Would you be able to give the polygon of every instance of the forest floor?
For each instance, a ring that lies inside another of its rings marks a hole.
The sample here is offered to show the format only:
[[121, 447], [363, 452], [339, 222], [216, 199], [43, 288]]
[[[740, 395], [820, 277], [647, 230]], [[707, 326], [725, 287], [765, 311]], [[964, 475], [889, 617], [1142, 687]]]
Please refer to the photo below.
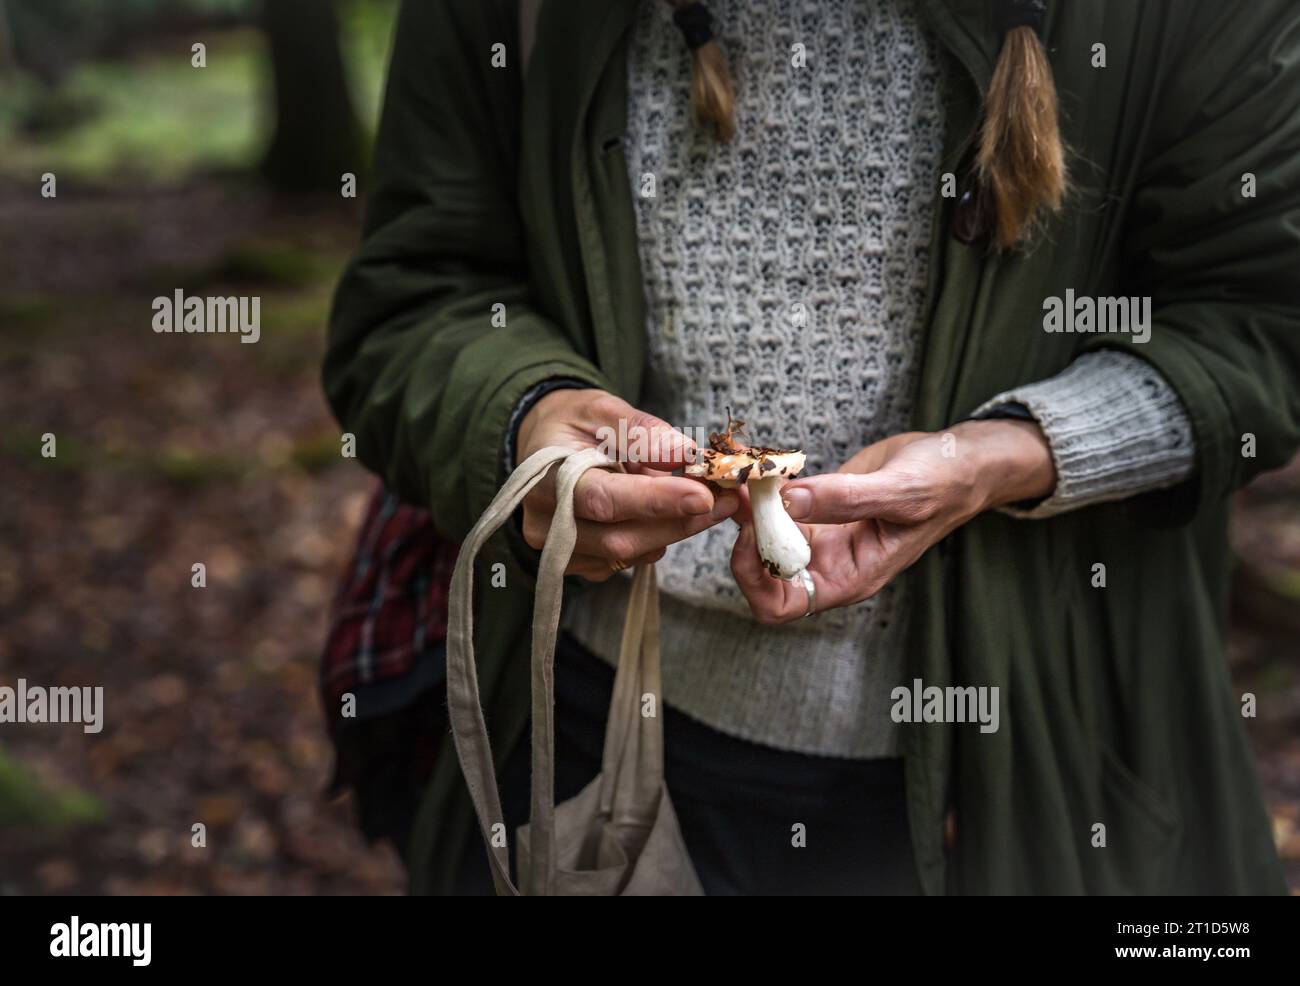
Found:
[[[356, 215], [274, 205], [247, 186], [213, 178], [124, 190], [61, 188], [56, 204], [0, 180], [0, 257], [0, 472], [0, 684], [103, 685], [108, 716], [101, 734], [55, 726], [7, 727], [0, 742], [0, 893], [177, 894], [371, 894], [402, 892], [405, 878], [391, 848], [367, 846], [355, 827], [350, 801], [324, 797], [332, 762], [316, 685], [316, 666], [331, 596], [373, 481], [354, 463], [340, 458], [338, 429], [322, 400], [318, 372], [329, 294], [355, 237]], [[1232, 666], [1239, 688], [1259, 694], [1259, 717], [1246, 722], [1292, 886], [1300, 887], [1300, 473], [1295, 464], [1242, 494], [1234, 536], [1244, 561], [1235, 595]], [[262, 296], [262, 337], [250, 347], [233, 336], [159, 336], [150, 330], [152, 298], [181, 288], [190, 293]], [[197, 821], [207, 825], [207, 849], [193, 849], [190, 832]], [[206, 564], [207, 588], [191, 587], [191, 565]], [[39, 454], [45, 433], [56, 435], [57, 457]]]
[[[391, 849], [366, 847], [347, 803], [324, 798], [333, 762], [316, 688], [317, 659], [332, 594], [354, 536], [372, 480], [340, 451], [339, 430], [323, 402], [318, 372], [330, 290], [355, 236], [355, 216], [274, 207], [251, 188], [213, 180], [131, 193], [61, 189], [56, 209], [23, 187], [0, 189], [0, 254], [10, 259], [0, 278], [0, 461], [5, 479], [0, 493], [0, 670], [7, 685], [22, 674], [32, 683], [104, 686], [107, 724], [97, 736], [63, 726], [6, 727], [0, 751], [0, 785], [38, 784], [45, 790], [26, 796], [28, 824], [7, 824], [0, 842], [0, 892], [131, 893], [390, 893], [404, 890], [403, 872]], [[191, 293], [261, 296], [261, 340], [246, 346], [234, 335], [155, 335], [151, 299], [179, 288]], [[207, 826], [207, 851], [192, 848], [191, 825]], [[191, 565], [207, 567], [207, 588], [191, 587]], [[56, 435], [57, 458], [39, 455], [44, 433]]]

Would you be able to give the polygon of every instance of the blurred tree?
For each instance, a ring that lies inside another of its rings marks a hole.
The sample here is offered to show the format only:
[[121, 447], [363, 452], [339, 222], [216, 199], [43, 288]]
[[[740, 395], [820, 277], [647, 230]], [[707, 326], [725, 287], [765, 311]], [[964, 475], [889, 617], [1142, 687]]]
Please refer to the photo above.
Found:
[[57, 85], [89, 46], [90, 23], [96, 19], [73, 0], [51, 0], [40, 5], [32, 0], [0, 0], [11, 61], [47, 87]]
[[208, 25], [244, 23], [250, 19], [255, 0], [113, 0], [112, 4], [101, 0], [0, 0], [0, 70], [7, 53], [12, 62], [47, 86], [57, 86], [81, 59], [127, 46], [144, 35], [170, 31], [181, 31]]
[[277, 191], [294, 193], [317, 192], [338, 192], [343, 172], [360, 173], [363, 167], [365, 142], [348, 86], [339, 39], [339, 26], [334, 0], [263, 0], [263, 25], [270, 44], [276, 120], [274, 132], [261, 166], [262, 173]]
[[0, 79], [8, 79], [12, 77], [16, 67], [16, 61], [12, 45], [11, 30], [9, 23], [9, 13], [7, 9], [5, 0], [0, 0]]

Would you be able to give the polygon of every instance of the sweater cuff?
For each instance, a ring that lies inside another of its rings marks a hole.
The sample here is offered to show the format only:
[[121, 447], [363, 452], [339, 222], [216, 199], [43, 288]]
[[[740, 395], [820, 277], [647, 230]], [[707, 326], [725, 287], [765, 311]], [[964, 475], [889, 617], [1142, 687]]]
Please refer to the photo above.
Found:
[[1046, 436], [1057, 472], [1057, 485], [1050, 497], [1036, 503], [1002, 507], [1002, 512], [1022, 518], [1044, 518], [1100, 502], [1118, 500], [1179, 483], [1190, 475], [1195, 465], [1195, 447], [1190, 421], [1175, 392], [1156, 368], [1140, 358], [1114, 349], [1084, 353], [1056, 377], [1001, 393], [974, 411], [971, 418], [997, 417], [1000, 405], [1017, 404], [1025, 408]]

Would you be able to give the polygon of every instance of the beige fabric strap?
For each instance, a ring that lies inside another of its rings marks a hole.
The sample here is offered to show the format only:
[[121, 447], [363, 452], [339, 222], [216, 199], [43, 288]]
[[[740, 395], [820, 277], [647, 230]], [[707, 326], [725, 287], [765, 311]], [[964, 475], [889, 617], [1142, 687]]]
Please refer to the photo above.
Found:
[[[529, 895], [550, 894], [555, 884], [554, 774], [554, 652], [565, 574], [577, 538], [573, 504], [574, 490], [582, 474], [592, 467], [618, 467], [599, 450], [550, 447], [535, 452], [514, 471], [462, 544], [450, 585], [447, 648], [448, 706], [454, 741], [489, 855], [495, 885], [500, 895], [520, 895], [520, 889], [510, 880], [506, 829], [478, 687], [473, 647], [473, 566], [481, 546], [500, 528], [557, 461], [564, 460], [557, 475], [557, 504], [539, 566], [532, 634], [532, 809], [530, 833]], [[653, 571], [647, 577], [638, 569], [638, 583], [653, 586]], [[662, 777], [662, 764], [656, 764], [656, 792]], [[646, 744], [649, 749], [662, 751], [662, 733], [658, 745]], [[616, 731], [626, 735], [629, 727], [623, 722]], [[611, 729], [615, 719], [626, 719], [628, 715], [611, 716]], [[639, 656], [643, 646], [637, 638], [636, 649]], [[639, 667], [635, 677], [644, 685]], [[658, 676], [656, 645], [655, 687]]]
[[[649, 824], [653, 820], [658, 793], [663, 785], [663, 748], [660, 633], [656, 575], [653, 565], [639, 566], [634, 574], [606, 732], [602, 765], [601, 810], [615, 823]], [[624, 764], [635, 763], [634, 770], [625, 769]]]

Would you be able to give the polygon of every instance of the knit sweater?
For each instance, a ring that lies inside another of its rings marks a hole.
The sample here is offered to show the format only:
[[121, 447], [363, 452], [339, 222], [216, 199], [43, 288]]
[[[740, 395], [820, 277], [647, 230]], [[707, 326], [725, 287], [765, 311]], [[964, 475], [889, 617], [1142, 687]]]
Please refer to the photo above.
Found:
[[[649, 367], [643, 407], [675, 425], [716, 430], [730, 407], [747, 421], [753, 443], [804, 448], [810, 474], [833, 470], [858, 449], [909, 427], [923, 317], [930, 229], [943, 135], [940, 70], [933, 42], [921, 29], [909, 0], [714, 0], [709, 4], [737, 86], [737, 137], [723, 146], [694, 124], [689, 110], [690, 56], [665, 2], [646, 0], [639, 13], [629, 55], [628, 169], [634, 195], [648, 314]], [[662, 607], [664, 701], [724, 733], [784, 749], [859, 759], [898, 753], [889, 692], [902, 678], [906, 602], [901, 579], [870, 600], [821, 613], [817, 620], [773, 628], [756, 624], [728, 568], [736, 527], [727, 522], [670, 548], [659, 566]], [[1038, 420], [1051, 444], [1058, 471], [1057, 493], [1026, 513], [1036, 517], [1174, 482], [1191, 470], [1193, 449], [1187, 421], [1167, 383], [1141, 360], [1114, 352], [1083, 357], [1062, 376], [993, 399], [1021, 403]], [[629, 581], [616, 577], [575, 597], [566, 608], [564, 627], [592, 651], [612, 663], [617, 656]]]

